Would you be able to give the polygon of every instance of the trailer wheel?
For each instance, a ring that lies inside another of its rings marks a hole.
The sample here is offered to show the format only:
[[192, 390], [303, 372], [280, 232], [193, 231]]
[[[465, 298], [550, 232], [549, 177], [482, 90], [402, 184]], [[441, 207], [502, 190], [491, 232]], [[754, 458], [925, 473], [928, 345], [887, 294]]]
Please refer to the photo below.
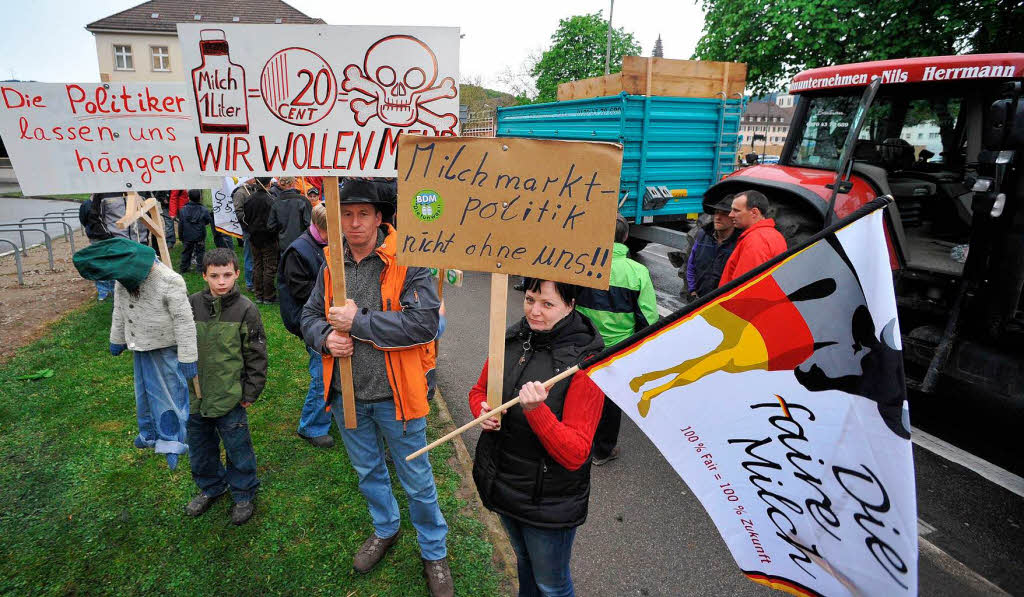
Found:
[[785, 203], [778, 203], [775, 208], [775, 220], [776, 228], [783, 236], [787, 243], [787, 248], [792, 248], [806, 240], [821, 230], [822, 224], [822, 219], [808, 209]]
[[649, 242], [641, 239], [627, 238], [625, 244], [631, 253], [635, 255], [642, 251], [647, 245], [648, 247]]

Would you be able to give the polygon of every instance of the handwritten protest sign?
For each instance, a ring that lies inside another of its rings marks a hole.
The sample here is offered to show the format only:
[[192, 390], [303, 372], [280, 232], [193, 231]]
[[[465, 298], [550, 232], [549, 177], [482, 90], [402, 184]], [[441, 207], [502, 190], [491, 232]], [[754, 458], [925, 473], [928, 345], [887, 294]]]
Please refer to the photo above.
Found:
[[457, 28], [293, 25], [177, 25], [199, 128], [193, 144], [203, 173], [237, 176], [294, 174], [394, 176], [398, 138], [404, 134], [455, 135], [458, 131], [458, 64], [459, 32]]
[[405, 135], [399, 142], [398, 203], [399, 240], [398, 259], [400, 264], [524, 275], [607, 289], [617, 205], [622, 149], [617, 144], [504, 138], [436, 138]]
[[0, 133], [14, 165], [23, 194], [34, 194], [156, 190], [209, 187], [211, 181], [201, 176], [194, 145], [196, 129], [188, 86], [177, 83], [5, 83], [0, 86]]
[[244, 179], [232, 177], [223, 177], [221, 187], [212, 190], [214, 225], [221, 232], [241, 239], [243, 235], [239, 220], [239, 214], [236, 213], [232, 199], [232, 194], [238, 186], [244, 183]]

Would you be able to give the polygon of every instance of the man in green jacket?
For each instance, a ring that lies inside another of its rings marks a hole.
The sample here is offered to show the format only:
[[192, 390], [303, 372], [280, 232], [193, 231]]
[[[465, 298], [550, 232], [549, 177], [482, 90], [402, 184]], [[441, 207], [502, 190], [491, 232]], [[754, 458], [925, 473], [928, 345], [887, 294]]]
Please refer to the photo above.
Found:
[[[611, 347], [658, 320], [656, 297], [649, 270], [643, 265], [627, 257], [628, 249], [624, 243], [628, 237], [628, 224], [622, 216], [617, 216], [608, 291], [582, 287], [576, 301], [576, 309], [590, 319], [604, 339], [606, 347]], [[616, 404], [606, 397], [601, 417], [595, 434], [592, 455], [592, 464], [600, 466], [620, 456], [617, 441], [621, 420], [621, 411]]]
[[[248, 521], [254, 512], [254, 497], [259, 484], [254, 451], [249, 431], [246, 410], [259, 396], [265, 386], [267, 365], [266, 340], [259, 311], [249, 299], [241, 295], [235, 283], [239, 275], [239, 266], [235, 252], [221, 247], [206, 254], [203, 261], [203, 276], [209, 288], [189, 297], [195, 320], [198, 340], [198, 393], [192, 397], [187, 428], [192, 476], [201, 492], [186, 505], [186, 514], [195, 517], [201, 515], [230, 488], [234, 504], [231, 511], [232, 524], [240, 525]], [[224, 446], [227, 460], [226, 467], [220, 460], [220, 441]]]

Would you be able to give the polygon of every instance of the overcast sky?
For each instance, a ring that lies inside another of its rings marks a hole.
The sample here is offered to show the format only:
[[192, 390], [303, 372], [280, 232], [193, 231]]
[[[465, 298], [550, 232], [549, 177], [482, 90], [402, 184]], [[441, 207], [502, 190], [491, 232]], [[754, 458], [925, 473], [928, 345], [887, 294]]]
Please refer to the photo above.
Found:
[[[309, 15], [322, 18], [329, 24], [404, 25], [459, 26], [463, 35], [459, 68], [464, 78], [480, 78], [488, 87], [503, 88], [497, 76], [508, 68], [519, 69], [530, 54], [544, 50], [561, 18], [603, 10], [607, 16], [609, 1], [557, 0], [521, 0], [505, 3], [460, 0], [421, 2], [398, 0], [360, 2], [329, 0], [291, 0], [290, 4]], [[93, 36], [83, 28], [88, 23], [139, 4], [132, 0], [32, 0], [7, 7], [0, 23], [0, 79], [34, 80], [47, 82], [98, 81], [98, 67]], [[657, 36], [661, 34], [666, 58], [689, 58], [701, 34], [703, 16], [696, 0], [620, 0], [615, 3], [613, 25], [633, 33], [641, 45], [644, 55], [650, 54]]]

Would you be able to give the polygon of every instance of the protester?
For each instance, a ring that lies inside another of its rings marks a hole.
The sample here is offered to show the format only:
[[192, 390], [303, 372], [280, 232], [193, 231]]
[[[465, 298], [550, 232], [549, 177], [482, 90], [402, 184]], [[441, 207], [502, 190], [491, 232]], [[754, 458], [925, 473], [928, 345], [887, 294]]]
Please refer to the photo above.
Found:
[[206, 227], [211, 226], [213, 222], [211, 213], [202, 203], [201, 191], [197, 190], [188, 190], [189, 202], [178, 211], [178, 217], [183, 245], [180, 268], [182, 275], [190, 270], [194, 260], [198, 267], [202, 263], [205, 251]]
[[155, 259], [155, 251], [150, 247], [122, 238], [113, 238], [95, 243], [75, 253], [73, 261], [80, 274], [89, 280], [116, 280], [109, 342], [111, 355], [117, 356], [127, 349], [134, 353], [135, 392], [139, 432], [133, 443], [141, 449], [153, 448], [157, 454], [165, 454], [170, 469], [176, 468], [179, 455], [186, 453], [186, 422], [188, 418], [188, 398], [187, 380], [197, 375], [197, 343], [196, 330], [184, 280], [170, 268]]
[[[79, 212], [79, 221], [89, 241], [90, 245], [94, 243], [109, 237], [109, 236], [98, 221], [91, 221], [89, 217], [92, 206], [92, 198], [86, 200], [80, 205]], [[114, 280], [97, 280], [94, 281], [97, 291], [98, 300], [103, 301], [112, 295], [114, 287]]]
[[91, 196], [92, 201], [91, 208], [88, 218], [90, 225], [95, 226], [97, 231], [101, 228], [105, 234], [104, 238], [121, 237], [143, 244], [148, 244], [149, 238], [149, 231], [140, 219], [123, 229], [118, 227], [116, 222], [125, 216], [127, 212], [127, 198], [123, 192], [113, 192], [111, 193], [95, 193]]
[[[576, 309], [589, 318], [601, 335], [606, 346], [612, 346], [659, 320], [657, 301], [649, 270], [643, 265], [629, 258], [625, 243], [628, 238], [629, 225], [622, 216], [617, 216], [608, 291], [581, 287], [576, 300]], [[592, 463], [599, 466], [619, 457], [620, 451], [617, 442], [621, 421], [621, 409], [612, 401], [605, 396], [601, 418], [594, 436]]]
[[[258, 398], [265, 385], [267, 366], [266, 340], [259, 311], [251, 301], [240, 293], [236, 285], [239, 272], [237, 257], [232, 249], [218, 248], [205, 255], [202, 274], [208, 288], [189, 297], [197, 331], [199, 351], [199, 387], [201, 392], [191, 402], [187, 428], [192, 478], [201, 491], [185, 507], [187, 515], [197, 517], [206, 512], [213, 503], [230, 489], [234, 503], [230, 516], [233, 524], [242, 525], [254, 514], [256, 492], [259, 485], [255, 455], [249, 430], [247, 410]], [[226, 463], [220, 461], [220, 443], [225, 447]]]
[[[301, 322], [301, 311], [310, 295], [324, 261], [323, 248], [328, 244], [327, 233], [327, 207], [321, 204], [312, 209], [312, 225], [282, 253], [277, 286], [282, 320], [287, 330], [302, 339]], [[321, 352], [308, 347], [310, 384], [301, 412], [297, 432], [299, 436], [314, 446], [324, 448], [333, 447], [335, 442], [329, 434], [331, 415], [325, 408]]]
[[[381, 221], [391, 215], [391, 204], [379, 200], [370, 186], [347, 184], [341, 193], [341, 225], [345, 246], [344, 257], [347, 298], [343, 306], [331, 307], [332, 291], [329, 248], [325, 249], [326, 262], [302, 311], [302, 331], [307, 345], [322, 353], [326, 392], [350, 460], [358, 474], [360, 491], [366, 499], [375, 530], [354, 556], [354, 570], [366, 574], [398, 540], [400, 517], [385, 460], [384, 440], [392, 456], [395, 468], [408, 497], [412, 523], [416, 530], [430, 595], [454, 595], [453, 583], [447, 560], [446, 539], [448, 528], [439, 507], [432, 469], [428, 457], [406, 462], [405, 457], [426, 445], [427, 385], [425, 364], [433, 359], [433, 341], [437, 335], [439, 302], [435, 284], [426, 268], [401, 266], [396, 263], [397, 231]], [[342, 404], [340, 375], [334, 375], [335, 357], [351, 357], [357, 428], [346, 429]]]
[[723, 286], [727, 283], [786, 251], [787, 247], [785, 239], [775, 228], [774, 220], [765, 216], [771, 211], [767, 197], [758, 191], [751, 190], [735, 194], [732, 202], [730, 216], [736, 227], [742, 231], [736, 245], [723, 270], [719, 286]]
[[269, 178], [258, 178], [251, 195], [246, 201], [243, 209], [248, 228], [254, 262], [253, 283], [253, 291], [258, 303], [264, 304], [276, 302], [274, 283], [278, 265], [279, 249], [277, 232], [271, 229], [268, 224], [272, 213], [274, 201], [266, 186], [269, 182]]
[[238, 185], [232, 193], [232, 202], [236, 217], [243, 234], [243, 261], [244, 283], [249, 291], [253, 292], [253, 277], [254, 265], [251, 242], [249, 241], [248, 228], [244, 215], [244, 205], [247, 199], [253, 194], [256, 183], [254, 178], [251, 178]]
[[[528, 277], [525, 281], [524, 317], [506, 333], [502, 397], [503, 404], [518, 395], [522, 402], [503, 413], [501, 421], [490, 419], [483, 423], [472, 474], [484, 506], [498, 514], [516, 554], [520, 595], [574, 595], [570, 569], [571, 550], [577, 527], [585, 521], [589, 504], [591, 447], [605, 397], [602, 392], [582, 371], [548, 389], [542, 383], [602, 349], [604, 342], [590, 320], [574, 309], [577, 287]], [[475, 386], [470, 390], [469, 403], [474, 417], [490, 410], [487, 401], [488, 366], [486, 362]]]
[[686, 265], [685, 274], [689, 298], [693, 300], [710, 292], [717, 288], [726, 264], [735, 248], [740, 234], [730, 216], [733, 196], [727, 195], [715, 205], [704, 205], [704, 212], [713, 215], [713, 220], [697, 231]]
[[189, 191], [184, 189], [179, 189], [170, 191], [169, 204], [169, 213], [172, 218], [176, 218], [179, 210], [189, 203]]
[[278, 184], [281, 189], [281, 193], [274, 202], [268, 221], [268, 229], [278, 232], [278, 246], [286, 248], [304, 231], [309, 227], [311, 219], [311, 206], [307, 198], [295, 188], [296, 181], [295, 177], [278, 177]]

